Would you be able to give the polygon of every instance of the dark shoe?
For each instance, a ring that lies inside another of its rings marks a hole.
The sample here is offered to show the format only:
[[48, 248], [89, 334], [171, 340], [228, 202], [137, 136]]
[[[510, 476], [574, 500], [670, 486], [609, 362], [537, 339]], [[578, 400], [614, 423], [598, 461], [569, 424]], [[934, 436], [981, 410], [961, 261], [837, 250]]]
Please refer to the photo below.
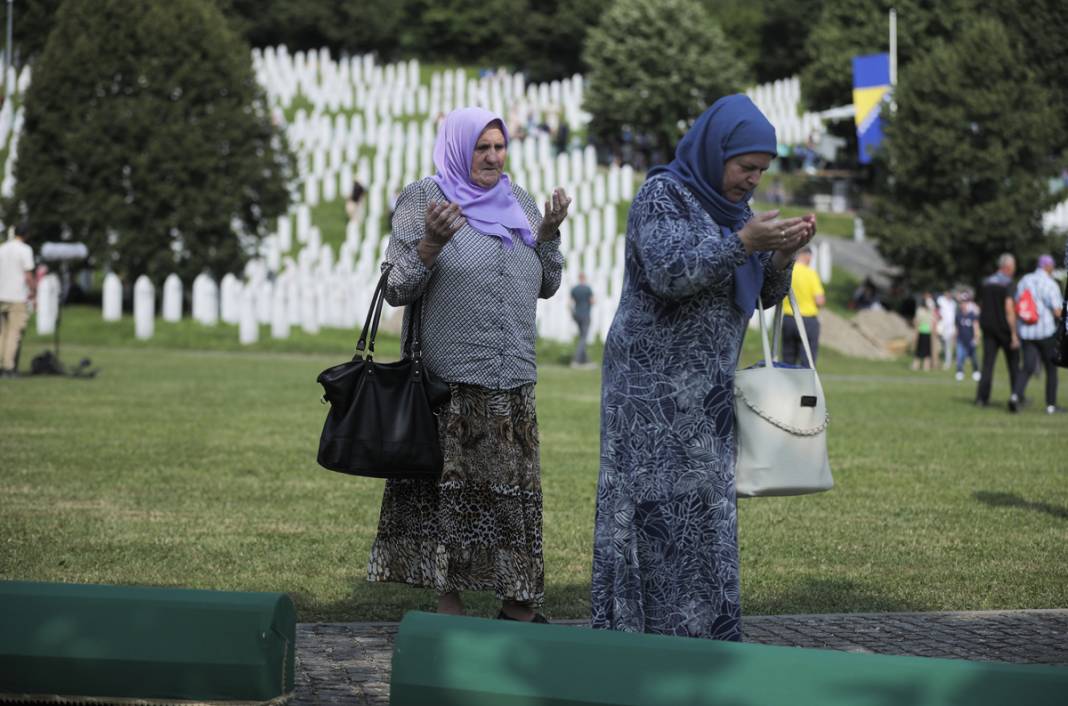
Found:
[[985, 408], [989, 405], [989, 401], [977, 399], [974, 403], [977, 407]]
[[1008, 403], [1008, 410], [1012, 413], [1016, 413], [1019, 408], [1019, 401], [1017, 396], [1014, 394], [1010, 396]]
[[543, 614], [535, 613], [532, 619], [528, 621], [521, 621], [508, 615], [502, 610], [498, 614], [497, 619], [520, 622], [527, 622], [543, 624], [550, 624], [546, 617]]
[[1046, 413], [1051, 415], [1059, 413], [1064, 413], [1066, 410], [1062, 407], [1054, 405], [1048, 405], [1046, 409]]

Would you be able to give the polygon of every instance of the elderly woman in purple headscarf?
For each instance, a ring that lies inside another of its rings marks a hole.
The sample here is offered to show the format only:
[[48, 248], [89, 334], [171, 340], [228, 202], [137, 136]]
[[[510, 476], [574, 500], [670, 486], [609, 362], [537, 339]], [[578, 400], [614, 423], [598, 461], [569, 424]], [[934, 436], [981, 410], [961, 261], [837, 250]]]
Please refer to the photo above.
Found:
[[559, 287], [563, 260], [559, 247], [559, 229], [571, 202], [562, 189], [555, 189], [542, 215], [533, 198], [504, 173], [509, 134], [501, 117], [482, 108], [462, 108], [447, 115], [439, 130], [433, 156], [437, 174], [406, 186], [398, 199], [386, 258], [392, 265], [385, 297], [395, 307], [423, 298], [422, 347], [425, 364], [437, 377], [449, 383], [452, 398], [438, 420], [445, 468], [439, 480], [402, 479], [386, 481], [378, 531], [368, 564], [368, 580], [400, 582], [435, 589], [440, 613], [463, 614], [462, 591], [493, 591], [502, 603], [498, 619], [547, 622], [538, 610], [543, 602], [542, 500], [537, 423], [535, 415], [535, 319], [537, 299], [551, 297]]
[[651, 170], [629, 210], [625, 249], [625, 276], [619, 306], [606, 340], [602, 382], [601, 451], [595, 527], [592, 581], [592, 623], [595, 628], [733, 640], [741, 639], [738, 548], [734, 478], [735, 455], [733, 378], [746, 326], [760, 298], [768, 305], [782, 300], [790, 284], [794, 254], [815, 234], [815, 216], [780, 219], [775, 211], [754, 216], [747, 203], [778, 149], [774, 127], [746, 96], [738, 94], [715, 101], [679, 142], [674, 161]]

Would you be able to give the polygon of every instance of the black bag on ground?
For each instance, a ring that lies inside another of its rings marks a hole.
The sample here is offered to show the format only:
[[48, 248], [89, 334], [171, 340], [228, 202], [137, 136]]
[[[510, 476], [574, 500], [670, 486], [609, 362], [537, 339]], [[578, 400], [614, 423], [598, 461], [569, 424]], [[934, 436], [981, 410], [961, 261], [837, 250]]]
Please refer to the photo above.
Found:
[[421, 354], [421, 298], [411, 305], [403, 360], [380, 364], [373, 360], [374, 345], [384, 299], [385, 288], [391, 265], [387, 264], [377, 286], [352, 360], [323, 370], [316, 380], [325, 388], [323, 398], [331, 407], [322, 430], [317, 459], [319, 464], [328, 469], [353, 475], [387, 478], [437, 477], [441, 473], [443, 461], [438, 436], [436, 411], [450, 399], [448, 385], [434, 379], [423, 364]]

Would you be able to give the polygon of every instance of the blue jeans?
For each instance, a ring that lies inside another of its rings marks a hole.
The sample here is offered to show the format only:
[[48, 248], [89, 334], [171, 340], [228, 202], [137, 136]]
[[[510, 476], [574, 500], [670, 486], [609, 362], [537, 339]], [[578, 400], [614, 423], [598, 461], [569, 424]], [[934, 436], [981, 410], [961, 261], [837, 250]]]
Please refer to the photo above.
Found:
[[973, 372], [979, 369], [977, 358], [976, 347], [974, 342], [969, 343], [965, 343], [958, 340], [957, 344], [956, 361], [956, 366], [957, 372], [963, 372], [965, 359], [969, 358], [971, 361]]

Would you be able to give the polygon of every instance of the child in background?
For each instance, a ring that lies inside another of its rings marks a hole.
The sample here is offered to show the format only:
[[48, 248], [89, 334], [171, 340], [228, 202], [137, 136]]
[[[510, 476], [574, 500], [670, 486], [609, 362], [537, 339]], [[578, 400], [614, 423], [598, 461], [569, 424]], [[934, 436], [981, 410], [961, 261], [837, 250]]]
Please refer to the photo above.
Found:
[[930, 371], [933, 366], [932, 341], [931, 337], [935, 318], [933, 301], [927, 292], [918, 302], [914, 320], [916, 331], [916, 336], [914, 348], [914, 359], [911, 366], [912, 370]]
[[956, 371], [955, 378], [958, 382], [964, 380], [964, 362], [966, 358], [970, 359], [972, 367], [972, 380], [977, 381], [981, 378], [976, 350], [979, 337], [979, 310], [970, 293], [966, 291], [960, 293], [956, 317], [956, 329], [957, 333], [956, 350]]

